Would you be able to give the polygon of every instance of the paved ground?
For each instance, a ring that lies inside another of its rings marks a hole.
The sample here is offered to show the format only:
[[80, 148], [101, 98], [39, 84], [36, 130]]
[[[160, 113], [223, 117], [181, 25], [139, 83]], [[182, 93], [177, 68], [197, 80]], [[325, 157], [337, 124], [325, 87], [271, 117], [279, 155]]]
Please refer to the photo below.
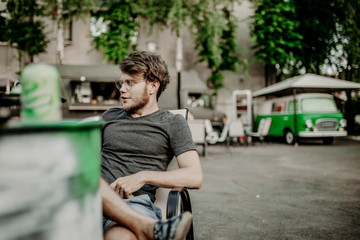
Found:
[[208, 159], [202, 159], [204, 173], [205, 177], [203, 186], [201, 190], [191, 192], [194, 216], [195, 239], [217, 240], [226, 239], [314, 239], [318, 240], [339, 239], [360, 239], [360, 142], [349, 139], [336, 139], [333, 145], [325, 146], [319, 143], [303, 143], [296, 147], [277, 142], [267, 143], [262, 144], [258, 143], [254, 146], [233, 146], [228, 148], [224, 145], [210, 145]]

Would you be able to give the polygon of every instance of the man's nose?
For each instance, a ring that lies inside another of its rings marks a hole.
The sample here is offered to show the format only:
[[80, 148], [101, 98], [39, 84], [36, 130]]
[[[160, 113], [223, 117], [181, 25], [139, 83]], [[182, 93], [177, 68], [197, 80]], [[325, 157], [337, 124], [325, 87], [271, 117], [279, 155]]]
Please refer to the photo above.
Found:
[[122, 85], [119, 91], [121, 92], [119, 93], [126, 92], [128, 90], [126, 84], [122, 84]]

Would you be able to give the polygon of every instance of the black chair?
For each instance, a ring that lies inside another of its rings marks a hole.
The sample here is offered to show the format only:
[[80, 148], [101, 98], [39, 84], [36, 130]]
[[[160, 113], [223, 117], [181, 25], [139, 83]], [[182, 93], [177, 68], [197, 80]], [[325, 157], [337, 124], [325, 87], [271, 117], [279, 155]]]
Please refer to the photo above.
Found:
[[[163, 219], [166, 215], [166, 219], [176, 216], [183, 212], [187, 211], [192, 212], [191, 202], [189, 193], [186, 188], [181, 188], [177, 189], [177, 188], [172, 189], [158, 188], [156, 195], [156, 200], [155, 204], [162, 209], [162, 212], [167, 214], [163, 217]], [[169, 111], [175, 114], [180, 114], [187, 119], [188, 111], [187, 109], [179, 109], [177, 110], [171, 110]], [[190, 229], [186, 237], [187, 240], [190, 240], [194, 239], [193, 227], [193, 223], [192, 221]], [[178, 168], [176, 159], [174, 158], [170, 164], [167, 170]]]

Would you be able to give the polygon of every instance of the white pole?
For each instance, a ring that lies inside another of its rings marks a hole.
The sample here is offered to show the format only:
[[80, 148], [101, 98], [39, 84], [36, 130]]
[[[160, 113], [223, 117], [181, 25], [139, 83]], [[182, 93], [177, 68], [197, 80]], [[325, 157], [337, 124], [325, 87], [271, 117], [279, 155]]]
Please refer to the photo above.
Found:
[[63, 64], [64, 60], [64, 23], [62, 19], [63, 9], [63, 4], [62, 0], [57, 0], [57, 42], [56, 61], [57, 64]]

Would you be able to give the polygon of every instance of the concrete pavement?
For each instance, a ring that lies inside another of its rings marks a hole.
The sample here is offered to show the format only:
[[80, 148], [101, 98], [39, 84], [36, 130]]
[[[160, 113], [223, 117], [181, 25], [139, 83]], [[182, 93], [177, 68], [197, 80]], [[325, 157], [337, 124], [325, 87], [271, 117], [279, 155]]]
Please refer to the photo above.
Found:
[[346, 138], [336, 139], [333, 145], [327, 147], [319, 142], [301, 143], [299, 147], [289, 146], [285, 144], [276, 142], [270, 143], [257, 143], [253, 146], [233, 146], [229, 148], [224, 145], [210, 145], [209, 150], [209, 155], [207, 159], [201, 158], [205, 177], [202, 189], [191, 191], [191, 195], [193, 207], [195, 239], [360, 239], [360, 142]]

